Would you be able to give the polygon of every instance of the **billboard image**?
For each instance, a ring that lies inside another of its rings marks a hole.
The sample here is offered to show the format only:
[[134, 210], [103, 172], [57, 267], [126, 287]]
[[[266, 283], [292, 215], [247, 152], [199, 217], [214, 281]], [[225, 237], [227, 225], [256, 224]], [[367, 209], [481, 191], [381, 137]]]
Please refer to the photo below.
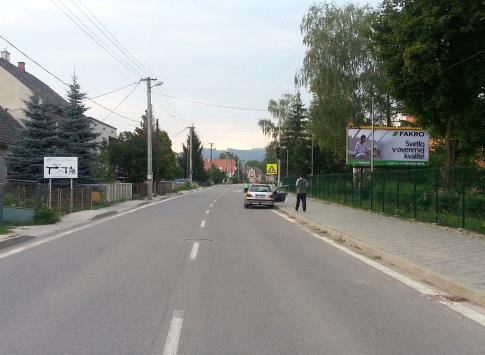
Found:
[[44, 157], [44, 178], [48, 179], [57, 178], [65, 178], [67, 179], [78, 178], [78, 157]]
[[371, 127], [349, 127], [347, 129], [347, 165], [358, 166], [370, 166], [371, 162], [371, 154], [373, 145], [373, 154], [374, 166], [424, 166], [428, 165], [429, 155], [429, 133], [425, 130], [414, 128], [374, 127], [374, 135]]

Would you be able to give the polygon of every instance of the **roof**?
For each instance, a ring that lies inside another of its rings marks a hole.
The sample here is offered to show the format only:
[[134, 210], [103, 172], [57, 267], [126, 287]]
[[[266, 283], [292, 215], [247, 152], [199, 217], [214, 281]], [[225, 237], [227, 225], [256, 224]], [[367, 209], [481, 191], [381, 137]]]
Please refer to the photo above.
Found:
[[108, 124], [104, 122], [89, 116], [87, 116], [87, 118], [95, 123], [103, 125], [111, 128], [117, 130], [117, 128]]
[[[209, 159], [205, 159], [204, 162], [204, 168], [207, 172], [210, 169], [211, 163], [221, 170], [221, 171], [226, 172], [226, 160], [224, 159], [213, 159], [212, 161]], [[227, 173], [234, 174], [235, 170], [235, 160], [233, 159], [227, 159]]]
[[18, 133], [22, 127], [7, 111], [0, 106], [0, 144], [8, 145], [13, 143], [16, 138]]
[[40, 97], [44, 100], [58, 107], [64, 107], [68, 102], [47, 85], [28, 72], [20, 70], [17, 66], [1, 58], [0, 59], [0, 67], [4, 68], [8, 72], [32, 91], [35, 95]]

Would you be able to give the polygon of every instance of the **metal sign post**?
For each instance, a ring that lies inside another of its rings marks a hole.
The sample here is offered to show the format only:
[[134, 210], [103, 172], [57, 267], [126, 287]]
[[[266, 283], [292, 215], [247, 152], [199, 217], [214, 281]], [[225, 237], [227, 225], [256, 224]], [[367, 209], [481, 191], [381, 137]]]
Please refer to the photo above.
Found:
[[48, 201], [49, 208], [52, 208], [52, 179], [70, 179], [70, 212], [73, 212], [73, 179], [78, 178], [78, 157], [44, 157], [44, 178], [49, 180], [49, 203]]

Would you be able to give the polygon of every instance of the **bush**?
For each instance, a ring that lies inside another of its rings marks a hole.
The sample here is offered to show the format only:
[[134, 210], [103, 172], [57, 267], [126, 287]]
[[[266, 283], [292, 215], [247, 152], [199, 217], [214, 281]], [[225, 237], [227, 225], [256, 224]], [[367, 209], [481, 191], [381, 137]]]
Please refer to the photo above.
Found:
[[485, 219], [485, 196], [481, 195], [466, 195], [466, 200], [465, 202], [467, 213], [470, 217], [474, 217], [480, 219]]
[[39, 209], [35, 214], [34, 218], [34, 222], [37, 224], [52, 224], [58, 222], [60, 219], [57, 213], [55, 212], [51, 209], [44, 206], [43, 206], [39, 208]]
[[460, 198], [459, 194], [455, 191], [449, 191], [445, 192], [439, 193], [438, 197], [438, 201], [439, 207], [440, 212], [447, 212], [451, 213], [457, 210], [459, 206], [460, 200]]

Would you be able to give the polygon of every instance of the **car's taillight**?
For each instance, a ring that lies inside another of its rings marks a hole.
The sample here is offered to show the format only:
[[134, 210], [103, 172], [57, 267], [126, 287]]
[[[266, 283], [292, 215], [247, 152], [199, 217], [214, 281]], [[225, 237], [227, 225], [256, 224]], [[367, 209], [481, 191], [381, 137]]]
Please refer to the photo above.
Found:
[[268, 197], [269, 198], [273, 198], [273, 194], [269, 194]]
[[253, 197], [253, 195], [249, 193], [248, 194], [247, 192], [246, 197]]

